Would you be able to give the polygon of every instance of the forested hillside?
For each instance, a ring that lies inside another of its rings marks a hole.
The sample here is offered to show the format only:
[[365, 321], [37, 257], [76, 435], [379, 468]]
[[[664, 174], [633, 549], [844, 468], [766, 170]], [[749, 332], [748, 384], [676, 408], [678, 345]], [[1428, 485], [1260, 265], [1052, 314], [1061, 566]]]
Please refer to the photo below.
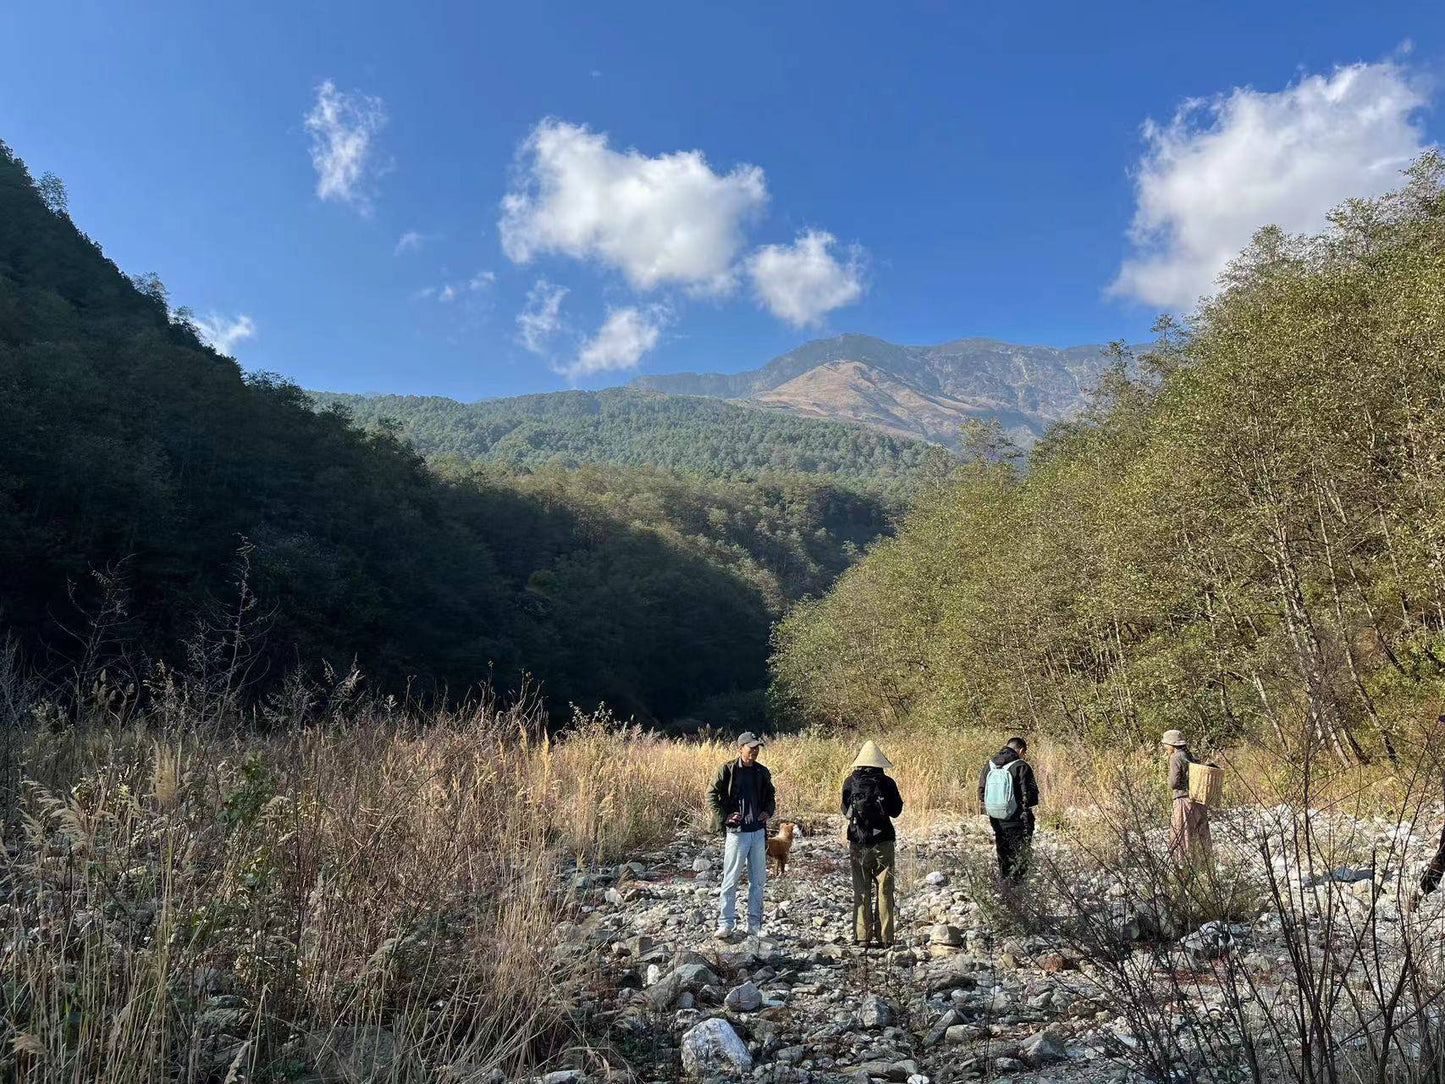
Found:
[[670, 396], [635, 389], [613, 388], [600, 391], [568, 391], [466, 403], [439, 397], [310, 393], [320, 406], [343, 405], [359, 423], [374, 424], [388, 418], [400, 424], [398, 433], [424, 455], [451, 454], [521, 467], [594, 463], [653, 467], [731, 478], [750, 478], [769, 473], [818, 473], [840, 482], [898, 491], [910, 487], [923, 464], [945, 460], [946, 454], [924, 443], [840, 423], [816, 421], [700, 397]]
[[143, 689], [151, 660], [183, 658], [202, 669], [222, 659], [260, 694], [297, 665], [346, 672], [354, 660], [374, 688], [459, 693], [490, 676], [509, 689], [533, 673], [555, 710], [605, 701], [621, 714], [661, 720], [760, 704], [770, 625], [785, 599], [821, 589], [888, 521], [884, 504], [814, 481], [785, 479], [756, 487], [688, 482], [656, 472], [595, 471], [583, 476], [452, 467], [443, 479], [396, 435], [362, 430], [337, 411], [317, 411], [303, 391], [271, 376], [250, 376], [202, 344], [153, 276], [133, 284], [70, 221], [54, 185], [43, 198], [22, 163], [0, 144], [0, 635], [14, 634], [32, 661], [49, 670], [73, 663]]
[[802, 718], [832, 724], [927, 720], [1141, 741], [1172, 725], [1223, 739], [1260, 734], [1295, 755], [1305, 743], [1342, 762], [1393, 757], [1406, 724], [1445, 707], [1445, 166], [1430, 154], [1395, 196], [1348, 204], [1322, 236], [1290, 237], [1265, 229], [1231, 270], [1226, 287], [1185, 326], [1167, 329], [1133, 381], [1116, 368], [1089, 417], [1057, 429], [1035, 449], [1027, 474], [1010, 461], [974, 460], [918, 501], [894, 538], [880, 543], [820, 601], [795, 610], [782, 626], [774, 662], [778, 690]]

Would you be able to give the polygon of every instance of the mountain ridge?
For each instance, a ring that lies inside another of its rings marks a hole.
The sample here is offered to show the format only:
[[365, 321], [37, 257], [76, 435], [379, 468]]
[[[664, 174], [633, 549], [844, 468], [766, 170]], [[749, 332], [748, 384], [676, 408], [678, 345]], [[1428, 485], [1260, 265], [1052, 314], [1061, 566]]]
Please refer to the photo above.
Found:
[[[957, 446], [961, 424], [967, 419], [995, 420], [1020, 444], [1027, 447], [1053, 423], [1077, 415], [1087, 404], [1095, 384], [1111, 362], [1102, 343], [1063, 347], [1019, 345], [983, 336], [964, 337], [933, 345], [898, 345], [873, 336], [852, 333], [807, 342], [757, 368], [733, 374], [690, 372], [640, 375], [627, 386], [664, 393], [736, 400], [814, 418], [851, 422], [888, 432]], [[873, 374], [883, 374], [893, 403], [878, 411], [859, 410], [859, 404], [874, 400], [879, 378]], [[896, 410], [904, 398], [914, 403], [914, 410]], [[846, 373], [835, 368], [840, 363], [855, 363]], [[811, 372], [814, 377], [800, 385], [794, 383]], [[814, 394], [826, 386], [827, 395]]]

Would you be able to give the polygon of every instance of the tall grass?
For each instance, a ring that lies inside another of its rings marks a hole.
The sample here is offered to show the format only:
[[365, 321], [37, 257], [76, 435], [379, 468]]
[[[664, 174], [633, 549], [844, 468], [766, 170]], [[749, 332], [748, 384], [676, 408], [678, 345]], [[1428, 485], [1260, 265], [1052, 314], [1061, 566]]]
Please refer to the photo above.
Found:
[[[618, 724], [606, 715], [580, 716], [560, 735], [549, 735], [537, 704], [482, 702], [431, 712], [351, 695], [348, 678], [324, 697], [296, 686], [244, 726], [169, 675], [152, 688], [145, 708], [107, 688], [101, 674], [87, 703], [63, 712], [52, 704], [0, 694], [11, 720], [4, 863], [0, 880], [0, 1076], [29, 1084], [100, 1079], [125, 1083], [281, 1079], [313, 1071], [398, 1082], [470, 1079], [494, 1067], [517, 1073], [586, 1046], [567, 1012], [589, 966], [557, 938], [576, 903], [569, 891], [571, 869], [636, 859], [683, 827], [702, 826], [706, 785], [734, 751], [730, 739], [677, 741]], [[862, 738], [879, 738], [906, 800], [903, 833], [923, 830], [934, 817], [976, 814], [978, 768], [1007, 736], [982, 730], [778, 737], [762, 754], [777, 783], [780, 819], [807, 820], [838, 812], [839, 790]], [[1149, 750], [1123, 751], [1036, 740], [1030, 750], [1050, 820], [1078, 834], [1103, 825], [1126, 794], [1144, 832], [1156, 830], [1164, 815], [1162, 765]], [[1264, 754], [1243, 752], [1229, 760], [1242, 797], [1282, 778], [1281, 801], [1379, 807], [1420, 789], [1387, 772], [1312, 780], [1303, 792]]]

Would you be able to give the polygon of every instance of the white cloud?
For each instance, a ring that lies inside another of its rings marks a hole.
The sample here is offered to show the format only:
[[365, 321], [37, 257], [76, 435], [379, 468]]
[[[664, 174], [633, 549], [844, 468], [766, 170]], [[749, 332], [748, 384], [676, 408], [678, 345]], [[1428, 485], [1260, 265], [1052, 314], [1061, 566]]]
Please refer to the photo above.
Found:
[[490, 287], [495, 281], [495, 273], [490, 271], [480, 271], [469, 279], [461, 282], [445, 284], [437, 291], [437, 299], [443, 302], [449, 302], [466, 295], [479, 293]]
[[204, 317], [190, 316], [189, 321], [202, 341], [223, 355], [233, 356], [236, 343], [255, 337], [256, 332], [255, 323], [249, 315], [242, 314], [234, 318], [225, 317], [214, 312]]
[[579, 259], [592, 259], [621, 272], [635, 289], [647, 290], [670, 283], [703, 291], [720, 291], [730, 287], [734, 262], [744, 243], [744, 226], [767, 202], [763, 170], [743, 164], [724, 175], [712, 170], [701, 151], [679, 151], [650, 158], [635, 150], [613, 151], [606, 135], [549, 117], [536, 126], [520, 151], [521, 177], [517, 189], [504, 196], [499, 224], [503, 250], [514, 262], [525, 263], [542, 253], [557, 253]]
[[425, 239], [421, 233], [409, 230], [403, 233], [396, 243], [393, 254], [398, 256], [409, 251], [419, 251]]
[[1146, 122], [1143, 131], [1146, 149], [1136, 174], [1137, 206], [1129, 234], [1135, 252], [1125, 260], [1108, 292], [1183, 310], [1211, 291], [1218, 274], [1262, 225], [1275, 224], [1289, 232], [1315, 231], [1325, 225], [1327, 212], [1347, 198], [1377, 195], [1399, 184], [1400, 170], [1426, 146], [1418, 112], [1428, 99], [1418, 79], [1394, 62], [1340, 66], [1329, 75], [1307, 75], [1279, 92], [1261, 92], [1244, 86], [1211, 98], [1184, 101], [1168, 124]]
[[548, 342], [564, 327], [560, 312], [561, 305], [569, 290], [565, 287], [553, 284], [544, 279], [538, 279], [529, 291], [525, 305], [516, 317], [519, 339], [526, 349], [537, 354], [546, 353]]
[[375, 159], [373, 141], [387, 120], [384, 104], [378, 97], [340, 92], [328, 79], [318, 87], [316, 102], [305, 117], [304, 125], [311, 138], [310, 156], [317, 175], [316, 195], [320, 198], [349, 204], [365, 215], [370, 214], [373, 182], [379, 170]]
[[558, 370], [571, 378], [607, 371], [625, 370], [635, 367], [643, 355], [657, 345], [667, 316], [665, 309], [654, 307], [645, 312], [636, 307], [629, 306], [610, 310], [603, 324], [592, 338], [583, 343], [574, 362]]
[[479, 294], [489, 289], [496, 281], [496, 274], [488, 269], [478, 272], [469, 279], [451, 283], [445, 283], [440, 286], [430, 286], [417, 290], [412, 296], [416, 301], [434, 298], [442, 302], [450, 302], [469, 295]]
[[840, 262], [831, 252], [836, 238], [823, 230], [808, 230], [799, 234], [793, 245], [766, 245], [754, 252], [747, 261], [747, 268], [758, 301], [776, 316], [798, 327], [817, 324], [826, 313], [857, 300], [864, 293], [863, 268], [864, 254], [857, 245], [848, 250], [846, 262]]

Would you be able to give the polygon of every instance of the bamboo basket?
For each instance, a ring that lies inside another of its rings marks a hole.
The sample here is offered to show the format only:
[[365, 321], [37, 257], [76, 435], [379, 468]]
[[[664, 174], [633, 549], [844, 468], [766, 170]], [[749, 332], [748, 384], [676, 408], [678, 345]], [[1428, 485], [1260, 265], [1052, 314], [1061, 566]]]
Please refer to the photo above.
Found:
[[1190, 799], [1211, 808], [1218, 807], [1222, 802], [1222, 795], [1224, 770], [1212, 764], [1190, 763], [1189, 768], [1188, 790]]

